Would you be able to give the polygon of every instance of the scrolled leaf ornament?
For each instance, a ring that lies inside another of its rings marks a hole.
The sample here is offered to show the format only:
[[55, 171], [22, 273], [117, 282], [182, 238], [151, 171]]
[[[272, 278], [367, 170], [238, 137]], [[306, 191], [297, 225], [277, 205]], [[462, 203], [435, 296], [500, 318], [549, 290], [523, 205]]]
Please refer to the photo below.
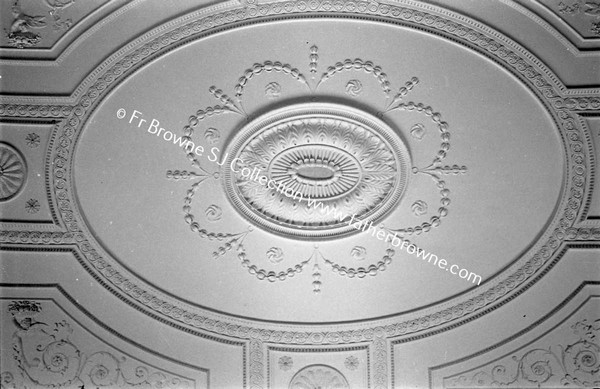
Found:
[[88, 358], [82, 372], [85, 376], [89, 377], [90, 381], [96, 386], [108, 386], [115, 385], [119, 377], [119, 361], [111, 354], [104, 352], [97, 352]]

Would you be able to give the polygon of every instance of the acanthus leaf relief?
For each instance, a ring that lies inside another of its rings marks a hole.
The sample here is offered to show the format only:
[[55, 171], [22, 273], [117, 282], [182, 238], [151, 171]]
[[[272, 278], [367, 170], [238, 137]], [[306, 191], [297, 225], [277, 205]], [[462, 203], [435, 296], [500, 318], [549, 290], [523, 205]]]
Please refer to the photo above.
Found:
[[[75, 337], [74, 329], [66, 318], [58, 321], [43, 313], [50, 303], [46, 301], [22, 300], [13, 300], [8, 305], [5, 313], [13, 318], [12, 340], [13, 369], [8, 361], [3, 361], [3, 369], [9, 369], [1, 372], [2, 388], [53, 388], [60, 387], [77, 388], [108, 387], [131, 388], [150, 387], [173, 388], [192, 388], [196, 385], [190, 380], [146, 366], [108, 347], [98, 350], [90, 349], [86, 342], [76, 343], [71, 339]], [[82, 334], [77, 334], [77, 338], [81, 339]], [[4, 331], [12, 331], [7, 326]]]
[[573, 335], [576, 340], [566, 344], [553, 344], [546, 348], [534, 348], [519, 354], [513, 354], [509, 360], [503, 358], [503, 362], [496, 362], [491, 368], [479, 369], [473, 372], [445, 379], [445, 387], [496, 387], [511, 388], [534, 387], [550, 388], [559, 387], [598, 387], [600, 383], [600, 319], [590, 320], [586, 318], [570, 326]]

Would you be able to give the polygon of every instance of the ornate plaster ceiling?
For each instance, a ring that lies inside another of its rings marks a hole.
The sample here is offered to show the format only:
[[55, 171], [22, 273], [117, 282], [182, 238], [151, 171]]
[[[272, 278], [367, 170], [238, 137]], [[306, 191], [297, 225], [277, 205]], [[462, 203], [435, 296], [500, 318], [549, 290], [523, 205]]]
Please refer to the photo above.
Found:
[[[442, 34], [459, 27], [433, 19], [420, 22], [431, 30], [416, 29], [402, 19], [415, 13], [398, 9], [398, 17], [387, 21], [346, 19], [341, 15], [328, 25], [318, 18], [254, 24], [198, 37], [175, 33], [166, 36], [179, 41], [174, 51], [163, 36], [166, 48], [152, 55], [152, 43], [131, 56], [139, 61], [99, 82], [103, 94], [73, 117], [84, 131], [73, 134], [73, 164], [63, 166], [72, 194], [73, 215], [95, 253], [110, 262], [111, 268], [145, 292], [191, 311], [202, 308], [257, 320], [314, 323], [363, 320], [425, 310], [423, 316], [441, 311], [433, 306], [449, 299], [476, 306], [474, 298], [507, 281], [547, 242], [543, 234], [549, 224], [556, 226], [566, 205], [567, 162], [559, 115], [539, 89], [546, 70], [499, 43], [497, 48], [470, 29], [475, 44], [458, 44]], [[420, 247], [483, 277], [480, 287], [415, 260], [413, 256], [356, 228], [308, 203], [309, 197], [413, 241]], [[340, 181], [328, 183], [313, 177], [303, 183], [293, 170], [311, 163], [332, 173], [341, 168]], [[290, 188], [289, 196], [241, 174], [244, 167], [274, 180], [272, 187]], [[361, 46], [344, 39], [359, 28]], [[181, 147], [177, 137], [194, 142], [195, 148]], [[282, 47], [279, 36], [289, 37]]]
[[[600, 100], [597, 89], [570, 90], [533, 47], [520, 44], [522, 31], [509, 34], [486, 23], [484, 10], [477, 19], [443, 6], [406, 0], [392, 3], [309, 1], [223, 3], [186, 10], [114, 49], [110, 49], [71, 91], [69, 98], [10, 96], [17, 90], [35, 89], [34, 80], [23, 78], [21, 88], [8, 79], [0, 112], [6, 118], [0, 144], [2, 220], [2, 243], [12, 250], [69, 248], [74, 254], [74, 266], [82, 267], [101, 288], [160, 323], [221, 341], [250, 341], [249, 347], [262, 354], [262, 344], [321, 346], [374, 343], [373, 348], [386, 350], [387, 341], [410, 335], [432, 335], [489, 314], [540, 282], [563, 254], [567, 240], [600, 240], [597, 225], [581, 226], [600, 207], [592, 196], [595, 148], [587, 123], [577, 111], [599, 112]], [[63, 46], [81, 45], [73, 36], [38, 32], [21, 4], [21, 18], [15, 9], [3, 44], [7, 66], [16, 66], [38, 49], [60, 67]], [[54, 8], [55, 32], [94, 23], [98, 11], [111, 12], [117, 1], [95, 9], [80, 7], [69, 22]], [[295, 372], [288, 381], [291, 388], [308, 374], [348, 386], [347, 376], [330, 366], [316, 363]], [[446, 261], [447, 266], [435, 265], [392, 243], [394, 236]], [[506, 1], [523, 15], [548, 16], [546, 5]], [[596, 41], [594, 28], [560, 38], [591, 49]], [[28, 130], [26, 117], [49, 128], [42, 134]], [[452, 273], [451, 264], [482, 280], [478, 283]], [[567, 22], [560, 28], [588, 23], [589, 9], [579, 8], [581, 23]], [[39, 186], [47, 201], [30, 196]], [[26, 209], [12, 206], [27, 196]], [[597, 75], [585, 82], [593, 86], [600, 82]]]

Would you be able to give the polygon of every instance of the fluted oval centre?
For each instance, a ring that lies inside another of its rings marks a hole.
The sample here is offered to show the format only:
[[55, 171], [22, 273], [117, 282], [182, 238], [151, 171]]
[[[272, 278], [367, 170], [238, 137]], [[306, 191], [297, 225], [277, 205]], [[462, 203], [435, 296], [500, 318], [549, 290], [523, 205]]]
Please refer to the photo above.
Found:
[[298, 145], [285, 149], [273, 157], [268, 167], [268, 175], [279, 185], [287, 187], [292, 191], [306, 197], [322, 199], [332, 199], [341, 195], [348, 195], [360, 181], [361, 169], [359, 161], [345, 150], [326, 144], [319, 144], [310, 143], [302, 145]]
[[334, 177], [334, 170], [326, 166], [309, 164], [309, 165], [299, 168], [297, 172], [299, 178], [309, 181], [315, 181], [315, 185], [323, 181], [329, 180]]

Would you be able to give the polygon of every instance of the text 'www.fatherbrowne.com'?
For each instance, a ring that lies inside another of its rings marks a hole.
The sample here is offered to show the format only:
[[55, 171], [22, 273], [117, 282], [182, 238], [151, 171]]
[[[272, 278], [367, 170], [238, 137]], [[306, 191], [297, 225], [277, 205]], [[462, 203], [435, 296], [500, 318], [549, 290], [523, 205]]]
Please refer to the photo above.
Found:
[[348, 225], [373, 237], [384, 242], [388, 242], [393, 246], [401, 249], [406, 249], [407, 253], [414, 255], [416, 259], [419, 259], [448, 272], [453, 275], [466, 280], [474, 284], [480, 285], [483, 277], [455, 264], [450, 264], [447, 260], [420, 248], [416, 245], [405, 239], [398, 237], [397, 233], [386, 230], [381, 226], [374, 226], [372, 221], [364, 220], [358, 220], [355, 214], [351, 215], [343, 214], [338, 210], [308, 197], [306, 200], [309, 208], [313, 207], [328, 215], [332, 215], [341, 222], [347, 220]]
[[[389, 243], [393, 246], [405, 250], [416, 258], [428, 263], [474, 284], [481, 285], [482, 277], [456, 264], [451, 264], [445, 259], [424, 250], [408, 240], [398, 237], [396, 233], [385, 229], [382, 225], [374, 226], [372, 221], [358, 219], [356, 214], [351, 215], [345, 214], [335, 207], [327, 205], [308, 196], [304, 197], [303, 193], [287, 186], [282, 182], [277, 182], [265, 175], [257, 168], [250, 169], [242, 158], [232, 158], [228, 166], [223, 166], [229, 155], [221, 156], [219, 148], [213, 146], [205, 157], [210, 161], [217, 164], [221, 168], [229, 168], [240, 179], [255, 181], [264, 186], [300, 203], [305, 201], [309, 209], [313, 208], [323, 214], [334, 217], [341, 222], [347, 221], [348, 225], [379, 240]], [[160, 122], [156, 119], [145, 119], [141, 111], [133, 110], [127, 121], [131, 125], [137, 128], [146, 129], [146, 132], [184, 149], [188, 152], [193, 153], [199, 157], [204, 156], [205, 150], [202, 145], [196, 145], [188, 135], [176, 136], [173, 132], [160, 127]], [[128, 115], [126, 109], [120, 108], [117, 112], [117, 119], [127, 119]]]

